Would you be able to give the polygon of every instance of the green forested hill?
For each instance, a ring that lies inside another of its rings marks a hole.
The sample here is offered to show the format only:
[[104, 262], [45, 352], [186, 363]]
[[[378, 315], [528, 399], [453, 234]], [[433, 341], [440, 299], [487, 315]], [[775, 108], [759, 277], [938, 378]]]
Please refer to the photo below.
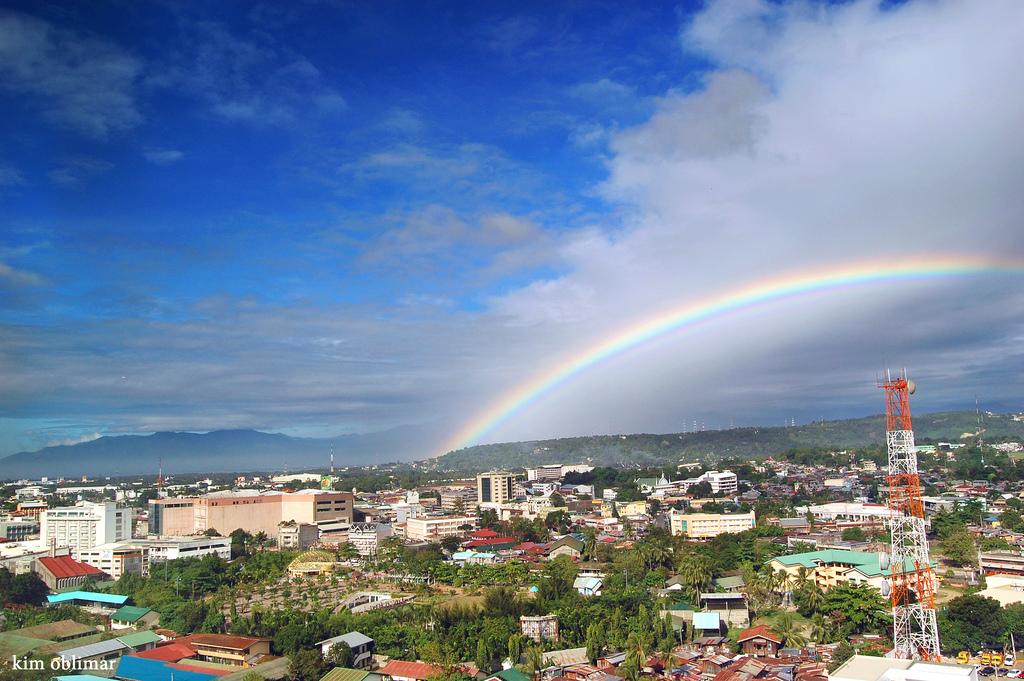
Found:
[[[460, 470], [482, 470], [494, 468], [518, 468], [546, 463], [570, 463], [587, 461], [595, 465], [640, 466], [675, 464], [681, 461], [698, 461], [737, 457], [762, 457], [792, 449], [816, 447], [851, 448], [884, 445], [884, 417], [880, 415], [857, 419], [818, 422], [789, 428], [779, 427], [738, 428], [694, 433], [613, 435], [589, 436], [474, 446], [449, 453], [434, 460], [431, 464], [439, 469]], [[964, 411], [914, 415], [916, 441], [959, 441], [962, 435], [977, 432], [977, 415], [973, 412]], [[1024, 420], [1015, 420], [1012, 415], [987, 414], [982, 417], [986, 439], [1024, 438]]]

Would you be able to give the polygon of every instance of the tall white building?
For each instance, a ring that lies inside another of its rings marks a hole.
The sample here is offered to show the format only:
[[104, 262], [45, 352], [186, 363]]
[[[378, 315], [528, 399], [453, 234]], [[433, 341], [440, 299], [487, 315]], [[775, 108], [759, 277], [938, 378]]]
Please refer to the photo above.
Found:
[[100, 545], [131, 539], [134, 514], [133, 509], [120, 507], [114, 502], [96, 502], [80, 501], [75, 506], [51, 508], [40, 513], [40, 538], [48, 548], [69, 548], [73, 558], [78, 559], [80, 551]]
[[728, 494], [737, 492], [738, 488], [738, 479], [736, 474], [730, 471], [708, 471], [701, 476], [700, 480], [707, 481], [711, 486], [713, 494]]

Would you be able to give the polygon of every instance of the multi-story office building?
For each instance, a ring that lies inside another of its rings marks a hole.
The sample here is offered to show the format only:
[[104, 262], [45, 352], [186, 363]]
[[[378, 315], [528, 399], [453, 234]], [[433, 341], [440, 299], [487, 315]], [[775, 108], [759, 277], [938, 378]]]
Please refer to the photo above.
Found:
[[477, 504], [500, 504], [508, 502], [516, 498], [514, 489], [515, 485], [515, 476], [507, 472], [493, 471], [477, 475]]
[[469, 487], [454, 487], [443, 489], [440, 493], [440, 505], [443, 510], [451, 512], [460, 512], [474, 508], [477, 502], [477, 490]]
[[17, 517], [13, 518], [5, 518], [0, 521], [0, 536], [10, 541], [23, 541], [31, 537], [38, 535], [40, 530], [40, 525], [37, 519], [28, 517]]
[[406, 536], [408, 540], [427, 541], [434, 541], [446, 536], [461, 535], [467, 531], [467, 527], [471, 530], [476, 528], [478, 520], [475, 516], [445, 516], [441, 517], [408, 518], [406, 525]]
[[133, 509], [120, 507], [114, 502], [96, 502], [81, 501], [74, 506], [47, 509], [40, 514], [40, 538], [47, 547], [55, 548], [66, 547], [70, 549], [71, 555], [77, 559], [80, 551], [104, 544], [130, 539], [134, 514]]
[[685, 536], [694, 539], [710, 538], [725, 533], [739, 533], [753, 528], [756, 523], [754, 511], [742, 514], [681, 513], [673, 509], [669, 515], [671, 531], [673, 535]]
[[710, 484], [713, 494], [732, 494], [738, 492], [738, 480], [736, 474], [730, 471], [709, 471], [702, 475], [700, 479], [706, 481]]
[[200, 557], [208, 555], [215, 555], [226, 560], [231, 559], [231, 538], [224, 536], [198, 536], [194, 537], [143, 538], [131, 540], [131, 545], [145, 549], [148, 553], [148, 560], [151, 565], [168, 560], [174, 560], [179, 558]]
[[212, 528], [225, 536], [238, 528], [254, 534], [262, 531], [272, 538], [276, 536], [279, 524], [284, 521], [308, 523], [340, 519], [352, 522], [354, 497], [352, 493], [314, 490], [303, 490], [295, 493], [261, 492], [254, 490], [243, 490], [235, 492], [218, 492], [199, 497], [154, 499], [149, 502], [149, 533], [155, 535], [168, 536], [201, 534]]

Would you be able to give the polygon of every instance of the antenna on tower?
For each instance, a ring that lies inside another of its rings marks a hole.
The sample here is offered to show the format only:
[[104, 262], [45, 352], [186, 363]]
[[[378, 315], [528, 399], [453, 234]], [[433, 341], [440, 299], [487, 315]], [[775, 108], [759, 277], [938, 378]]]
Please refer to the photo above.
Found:
[[978, 437], [977, 444], [979, 448], [981, 465], [985, 466], [983, 448], [983, 436], [984, 430], [982, 426], [982, 419], [979, 404], [978, 397], [975, 395], [976, 409], [976, 414], [978, 430]]
[[162, 456], [158, 458], [158, 476], [156, 482], [157, 494], [157, 498], [160, 498], [162, 495], [162, 488], [164, 483], [163, 479], [162, 468]]
[[332, 440], [330, 451], [330, 475], [333, 477], [335, 473], [334, 450], [334, 444]]
[[915, 383], [907, 379], [905, 368], [895, 380], [887, 368], [885, 382], [878, 385], [885, 390], [886, 406], [886, 436], [889, 466], [887, 481], [889, 489], [889, 522], [891, 533], [891, 556], [883, 554], [880, 560], [881, 569], [890, 569], [890, 581], [884, 584], [882, 594], [891, 598], [893, 618], [893, 658], [939, 660], [941, 656], [935, 607], [935, 579], [930, 562], [926, 532], [924, 508], [908, 397], [916, 391]]

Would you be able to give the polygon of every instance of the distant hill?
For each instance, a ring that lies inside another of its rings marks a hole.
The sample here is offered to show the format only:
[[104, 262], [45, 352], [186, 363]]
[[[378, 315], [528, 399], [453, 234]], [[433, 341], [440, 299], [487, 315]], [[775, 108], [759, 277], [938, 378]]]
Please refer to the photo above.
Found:
[[[155, 474], [160, 458], [166, 474], [299, 470], [326, 467], [332, 442], [337, 466], [364, 466], [389, 462], [412, 462], [425, 451], [421, 444], [439, 440], [444, 434], [419, 427], [404, 427], [378, 433], [327, 438], [300, 438], [251, 430], [225, 430], [206, 433], [160, 432], [144, 436], [106, 436], [89, 442], [48, 447], [34, 452], [23, 452], [0, 459], [0, 479]], [[696, 433], [607, 435], [483, 445], [459, 450], [421, 464], [434, 469], [469, 471], [530, 466], [546, 463], [590, 461], [596, 465], [633, 466], [674, 465], [681, 461], [714, 460], [729, 457], [760, 457], [802, 447], [850, 448], [884, 444], [882, 415], [857, 419], [821, 422], [789, 428], [777, 427], [740, 428]], [[948, 412], [914, 416], [918, 440], [958, 440], [963, 433], [974, 433], [978, 422], [974, 412]], [[1024, 438], [1024, 422], [1007, 415], [985, 416], [986, 438]]]
[[266, 471], [288, 469], [297, 470], [327, 467], [332, 443], [337, 465], [365, 466], [380, 463], [410, 460], [421, 452], [408, 446], [410, 442], [428, 442], [441, 436], [419, 428], [405, 427], [371, 434], [345, 435], [332, 438], [301, 438], [252, 430], [223, 430], [206, 433], [160, 432], [143, 436], [106, 436], [84, 443], [46, 447], [34, 452], [22, 452], [0, 459], [0, 479], [36, 478], [42, 476], [63, 477], [155, 474], [161, 457], [166, 474]]
[[[615, 435], [590, 436], [473, 446], [449, 453], [435, 459], [431, 465], [439, 469], [462, 470], [480, 470], [494, 468], [517, 468], [547, 463], [567, 463], [589, 461], [595, 465], [620, 466], [658, 466], [686, 461], [713, 460], [732, 457], [762, 457], [795, 448], [823, 447], [854, 448], [876, 445], [884, 446], [884, 416], [879, 415], [856, 419], [818, 422], [794, 427], [749, 427], [691, 433]], [[977, 432], [977, 414], [964, 411], [914, 415], [915, 434], [918, 440], [959, 441], [962, 434]], [[1012, 415], [989, 414], [984, 416], [985, 438], [1024, 438], [1024, 421], [1015, 420]]]

